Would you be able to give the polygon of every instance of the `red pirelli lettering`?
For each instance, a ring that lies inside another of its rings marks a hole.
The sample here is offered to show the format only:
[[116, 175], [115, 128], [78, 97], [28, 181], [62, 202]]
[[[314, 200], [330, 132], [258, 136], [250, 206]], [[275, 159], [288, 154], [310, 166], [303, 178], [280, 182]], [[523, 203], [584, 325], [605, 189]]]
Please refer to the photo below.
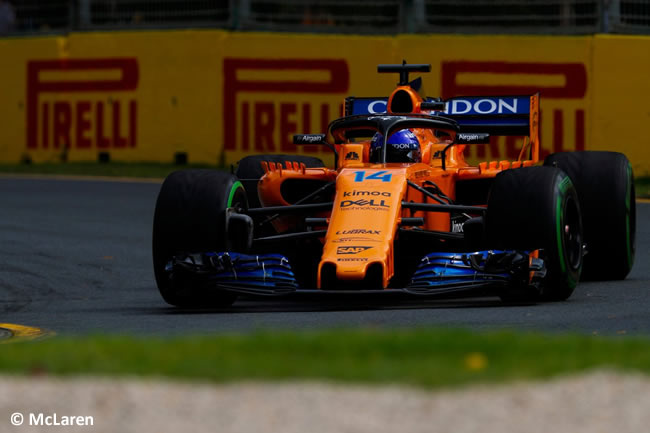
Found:
[[296, 146], [293, 142], [292, 135], [297, 133], [297, 123], [295, 120], [295, 115], [297, 111], [297, 104], [283, 103], [280, 106], [281, 119], [280, 117], [280, 132], [281, 140], [280, 145], [282, 151], [291, 153], [296, 151]]
[[255, 105], [255, 123], [256, 139], [255, 143], [257, 151], [269, 151], [274, 152], [276, 149], [273, 136], [275, 120], [275, 113], [273, 103], [269, 102], [257, 102]]
[[72, 116], [70, 104], [66, 102], [56, 102], [54, 105], [54, 146], [57, 150], [62, 147], [66, 148], [70, 146], [70, 138], [71, 116]]
[[[587, 73], [584, 63], [534, 63], [512, 62], [470, 61], [451, 61], [442, 63], [442, 98], [469, 95], [477, 96], [512, 95], [528, 95], [540, 92], [542, 98], [554, 98], [581, 99], [585, 97], [587, 89]], [[565, 83], [561, 86], [512, 85], [507, 84], [501, 85], [488, 85], [458, 84], [457, 79], [460, 74], [470, 74], [473, 73], [490, 73], [508, 75], [553, 75], [563, 77]]]
[[[104, 137], [104, 102], [93, 104], [89, 101], [82, 101], [74, 104], [68, 101], [57, 101], [52, 105], [44, 102], [41, 111], [41, 122], [39, 122], [39, 96], [49, 94], [81, 93], [96, 92], [114, 92], [133, 91], [137, 89], [139, 78], [138, 62], [136, 58], [105, 58], [101, 59], [61, 59], [28, 61], [27, 66], [27, 78], [26, 145], [28, 149], [38, 149], [39, 128], [41, 132], [41, 143], [43, 148], [49, 147], [50, 141], [54, 148], [70, 145], [73, 137], [78, 148], [90, 148], [93, 142], [92, 125], [95, 127], [94, 142], [97, 148], [134, 146], [136, 142], [136, 101], [128, 102], [128, 138], [121, 135], [120, 115], [121, 111], [120, 101], [112, 101], [112, 138]], [[65, 80], [65, 73], [73, 71], [119, 71], [119, 78], [112, 79]], [[40, 73], [56, 71], [63, 73], [61, 79], [45, 80]], [[53, 121], [51, 142], [50, 140], [50, 121]], [[70, 130], [74, 121], [75, 131]]]
[[[225, 150], [233, 150], [238, 148], [237, 124], [237, 95], [244, 92], [308, 94], [345, 94], [349, 87], [349, 68], [345, 59], [271, 59], [225, 58], [223, 64], [223, 98], [224, 146]], [[250, 135], [248, 131], [249, 124], [248, 113], [252, 110], [255, 146], [255, 150], [272, 151], [293, 151], [294, 145], [286, 136], [298, 128], [296, 120], [298, 105], [294, 103], [281, 103], [276, 117], [276, 105], [267, 101], [265, 102], [242, 103], [242, 115], [241, 148], [245, 150], [252, 148], [249, 143]], [[326, 71], [327, 79], [320, 81], [288, 80], [251, 80], [238, 78], [238, 71], [257, 71], [263, 74], [266, 71], [284, 71], [288, 72], [305, 71], [311, 72]], [[300, 110], [303, 127], [309, 128], [311, 111], [304, 104]], [[275, 143], [274, 137], [278, 121], [280, 133], [280, 143]], [[323, 116], [328, 119], [329, 106], [325, 104], [325, 112], [321, 107], [321, 124]]]
[[[540, 92], [542, 99], [585, 99], [588, 85], [586, 66], [582, 63], [505, 62], [493, 61], [449, 61], [442, 63], [441, 79], [442, 96], [446, 98], [462, 96], [529, 95]], [[540, 75], [560, 77], [563, 84], [558, 86], [539, 86], [532, 83], [528, 85], [496, 84], [464, 84], [459, 82], [459, 75], [470, 75], [474, 73], [490, 73], [503, 75], [506, 82], [508, 76], [531, 76]], [[541, 158], [545, 157], [551, 151], [555, 152], [569, 150], [564, 147], [564, 132], [563, 111], [555, 109], [552, 116], [553, 126], [553, 142], [548, 149], [542, 149]], [[576, 109], [575, 114], [575, 138], [574, 149], [579, 150], [584, 150], [585, 142], [585, 118], [583, 109]], [[515, 154], [515, 139], [509, 136], [506, 140], [506, 156], [512, 159]], [[492, 157], [501, 158], [500, 153], [495, 141], [491, 141], [490, 150]], [[485, 157], [485, 148], [478, 147], [476, 156]]]
[[76, 111], [77, 117], [77, 124], [76, 133], [77, 131], [76, 144], [78, 148], [90, 148], [92, 144], [92, 140], [88, 136], [92, 123], [90, 118], [91, 110], [91, 105], [90, 101], [77, 102], [77, 107]]

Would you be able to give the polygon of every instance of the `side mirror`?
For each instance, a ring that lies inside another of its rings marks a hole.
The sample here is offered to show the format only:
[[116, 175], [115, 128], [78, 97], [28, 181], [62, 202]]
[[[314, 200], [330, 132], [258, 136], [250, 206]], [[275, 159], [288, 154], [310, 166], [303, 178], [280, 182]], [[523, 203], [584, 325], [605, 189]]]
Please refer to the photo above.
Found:
[[489, 144], [490, 140], [490, 133], [458, 133], [455, 137], [454, 141], [447, 145], [442, 151], [442, 169], [445, 170], [446, 153], [449, 148], [454, 145], [459, 144]]
[[490, 144], [490, 133], [458, 133], [456, 137], [455, 144]]
[[326, 140], [327, 134], [297, 134], [293, 136], [293, 143], [296, 145], [324, 145], [328, 147], [334, 154], [335, 166], [337, 169], [338, 165], [338, 155], [335, 148]]
[[326, 134], [297, 134], [293, 136], [293, 143], [297, 145], [310, 145], [323, 144], [327, 144], [326, 139]]

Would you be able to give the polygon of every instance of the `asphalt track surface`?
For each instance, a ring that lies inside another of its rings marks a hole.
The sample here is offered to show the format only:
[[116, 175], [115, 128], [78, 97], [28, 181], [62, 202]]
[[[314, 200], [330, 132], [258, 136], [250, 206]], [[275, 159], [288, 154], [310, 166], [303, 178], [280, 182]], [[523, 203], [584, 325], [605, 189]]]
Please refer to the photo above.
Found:
[[530, 305], [508, 306], [493, 298], [451, 300], [393, 299], [377, 301], [369, 299], [241, 299], [229, 310], [180, 310], [166, 305], [159, 295], [153, 277], [150, 248], [153, 211], [159, 183], [20, 178], [0, 177], [0, 322], [40, 327], [61, 335], [98, 333], [139, 334], [196, 334], [251, 331], [260, 329], [397, 328], [428, 326], [467, 328], [476, 330], [505, 329], [559, 333], [568, 332], [608, 335], [650, 335], [650, 203], [637, 203], [637, 253], [635, 266], [626, 281], [581, 283], [572, 297], [566, 302]]

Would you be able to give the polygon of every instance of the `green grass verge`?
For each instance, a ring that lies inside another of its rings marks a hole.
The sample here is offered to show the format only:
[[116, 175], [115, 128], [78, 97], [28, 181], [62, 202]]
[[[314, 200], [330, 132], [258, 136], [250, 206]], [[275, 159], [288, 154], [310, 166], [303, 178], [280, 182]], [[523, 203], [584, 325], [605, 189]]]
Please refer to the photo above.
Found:
[[420, 330], [397, 331], [345, 330], [296, 333], [282, 332], [200, 337], [118, 337], [114, 336], [60, 337], [38, 341], [5, 344], [0, 347], [0, 373], [74, 375], [131, 375], [217, 382], [244, 380], [318, 380], [375, 384], [398, 383], [428, 388], [480, 382], [487, 383], [527, 379], [539, 379], [596, 368], [612, 368], [650, 373], [650, 340], [638, 338], [609, 338], [575, 335], [548, 335], [505, 332], [476, 333], [457, 330]]
[[198, 168], [210, 168], [214, 169], [221, 168], [215, 165], [200, 164], [176, 165], [172, 164], [150, 163], [136, 163], [114, 162], [107, 163], [85, 162], [71, 162], [69, 163], [50, 163], [28, 164], [0, 164], [0, 173], [11, 174], [40, 174], [57, 175], [90, 176], [132, 177], [145, 178], [163, 178], [173, 171], [181, 169]]

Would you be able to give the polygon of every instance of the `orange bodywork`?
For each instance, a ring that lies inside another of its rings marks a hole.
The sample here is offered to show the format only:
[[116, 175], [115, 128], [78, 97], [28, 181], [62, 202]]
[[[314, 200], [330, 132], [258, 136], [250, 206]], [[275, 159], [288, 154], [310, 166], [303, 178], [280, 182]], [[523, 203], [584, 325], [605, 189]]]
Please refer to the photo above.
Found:
[[[383, 287], [387, 288], [394, 273], [394, 245], [402, 217], [422, 217], [426, 221], [422, 229], [436, 231], [450, 231], [450, 213], [413, 211], [401, 208], [402, 201], [436, 204], [431, 197], [407, 185], [407, 180], [423, 187], [427, 181], [434, 182], [447, 197], [456, 200], [456, 185], [458, 181], [492, 178], [505, 169], [531, 166], [539, 161], [538, 107], [539, 99], [537, 94], [530, 99], [530, 133], [516, 161], [487, 161], [473, 167], [466, 162], [463, 153], [466, 145], [455, 145], [448, 148], [443, 169], [442, 152], [451, 142], [434, 136], [431, 130], [413, 130], [421, 145], [422, 163], [369, 163], [370, 141], [352, 141], [336, 144], [339, 164], [336, 170], [324, 168], [311, 168], [288, 162], [284, 164], [262, 163], [266, 173], [259, 182], [258, 193], [263, 206], [290, 205], [281, 194], [281, 185], [288, 179], [308, 179], [336, 183], [332, 211], [319, 215], [328, 219], [327, 234], [321, 239], [323, 251], [318, 270], [317, 284], [321, 289], [321, 272], [324, 266], [334, 266], [336, 278], [342, 281], [364, 280], [369, 266], [379, 263], [383, 270]], [[420, 105], [424, 99], [409, 86], [399, 86], [392, 93], [387, 105], [391, 114], [410, 114], [406, 113], [391, 113], [392, 101], [399, 92], [406, 92], [411, 99], [412, 113], [421, 113]], [[283, 216], [272, 222], [278, 232], [288, 231], [295, 223], [296, 216]]]

